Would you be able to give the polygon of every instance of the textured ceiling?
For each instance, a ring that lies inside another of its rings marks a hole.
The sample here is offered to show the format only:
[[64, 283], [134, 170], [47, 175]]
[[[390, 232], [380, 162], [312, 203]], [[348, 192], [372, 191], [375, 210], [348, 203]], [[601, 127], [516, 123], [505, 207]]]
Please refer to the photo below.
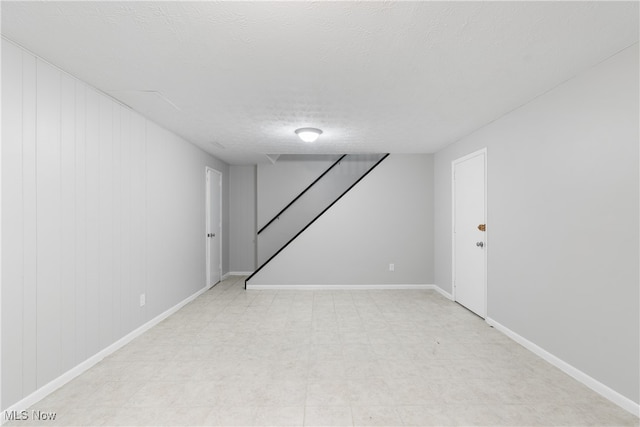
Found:
[[[264, 154], [321, 154], [355, 152], [433, 152], [475, 130], [638, 41], [638, 2], [163, 2], [1, 2], [3, 35], [109, 94], [209, 152], [233, 164], [268, 161]], [[325, 132], [315, 144], [303, 144], [293, 130], [308, 126], [321, 128]]]

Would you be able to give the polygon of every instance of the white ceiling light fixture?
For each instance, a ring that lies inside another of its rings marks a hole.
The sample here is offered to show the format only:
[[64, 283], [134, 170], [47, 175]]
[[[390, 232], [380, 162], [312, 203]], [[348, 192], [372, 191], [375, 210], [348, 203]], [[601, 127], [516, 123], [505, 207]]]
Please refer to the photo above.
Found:
[[315, 142], [323, 132], [319, 129], [313, 128], [300, 128], [294, 131], [299, 136], [302, 141], [309, 143]]

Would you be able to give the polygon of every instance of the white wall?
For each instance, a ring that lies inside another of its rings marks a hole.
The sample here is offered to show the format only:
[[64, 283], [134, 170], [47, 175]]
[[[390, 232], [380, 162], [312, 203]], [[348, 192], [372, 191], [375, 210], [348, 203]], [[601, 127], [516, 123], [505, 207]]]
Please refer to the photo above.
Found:
[[[391, 155], [287, 247], [250, 281], [251, 285], [308, 285], [433, 284], [433, 172], [431, 155]], [[395, 263], [395, 272], [388, 272], [389, 263]]]
[[256, 267], [256, 247], [255, 243], [256, 237], [256, 166], [238, 166], [232, 165], [229, 170], [230, 180], [230, 197], [229, 201], [230, 221], [230, 272], [253, 272]]
[[[223, 234], [228, 234], [228, 166], [72, 77], [3, 39], [2, 49], [2, 409], [10, 406], [205, 286], [205, 167], [210, 166], [223, 172]], [[228, 238], [223, 247], [223, 271], [228, 271]], [[138, 303], [140, 293], [146, 293], [147, 305], [141, 308]]]
[[435, 155], [435, 246], [436, 285], [451, 292], [451, 161], [482, 147], [488, 147], [488, 216], [487, 220], [488, 282], [488, 316], [528, 340], [635, 402], [639, 402], [639, 312], [639, 162], [638, 49], [635, 45], [447, 148]]

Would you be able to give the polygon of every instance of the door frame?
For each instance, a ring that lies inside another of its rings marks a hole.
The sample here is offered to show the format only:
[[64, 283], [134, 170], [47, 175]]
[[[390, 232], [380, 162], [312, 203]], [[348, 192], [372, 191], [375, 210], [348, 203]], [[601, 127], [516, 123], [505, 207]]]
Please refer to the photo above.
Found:
[[[456, 159], [451, 162], [451, 192], [452, 196], [451, 203], [451, 234], [452, 248], [451, 257], [452, 274], [451, 278], [452, 300], [456, 302], [456, 287], [455, 283], [456, 275], [456, 266], [455, 221], [455, 216], [456, 212], [455, 205], [455, 169], [458, 164], [477, 156], [484, 155], [484, 218], [485, 224], [488, 223], [487, 212], [487, 196], [488, 192], [487, 183], [487, 147], [483, 148]], [[488, 292], [487, 267], [488, 235], [489, 231], [485, 229], [484, 240], [485, 245], [483, 249], [484, 257], [483, 261], [484, 267], [484, 275], [483, 279], [484, 289], [483, 316], [480, 317], [488, 318], [487, 308]]]
[[[220, 224], [219, 247], [220, 280], [222, 277], [222, 203], [223, 173], [211, 167], [207, 166], [205, 170], [205, 235], [210, 233], [209, 224], [209, 220], [212, 206], [210, 198], [211, 190], [210, 192], [209, 172], [218, 173], [220, 182], [219, 212]], [[216, 284], [211, 284], [210, 246], [209, 241], [209, 237], [205, 237], [206, 272], [206, 281], [205, 288], [211, 287]]]

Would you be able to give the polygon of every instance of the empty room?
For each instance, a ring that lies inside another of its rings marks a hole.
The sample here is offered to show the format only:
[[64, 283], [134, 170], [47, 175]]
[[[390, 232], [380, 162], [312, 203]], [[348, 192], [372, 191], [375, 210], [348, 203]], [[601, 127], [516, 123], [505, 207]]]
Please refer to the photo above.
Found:
[[640, 2], [634, 1], [590, 2], [450, 2], [2, 1], [1, 13], [0, 288], [0, 424], [56, 426], [638, 426], [640, 422]]

